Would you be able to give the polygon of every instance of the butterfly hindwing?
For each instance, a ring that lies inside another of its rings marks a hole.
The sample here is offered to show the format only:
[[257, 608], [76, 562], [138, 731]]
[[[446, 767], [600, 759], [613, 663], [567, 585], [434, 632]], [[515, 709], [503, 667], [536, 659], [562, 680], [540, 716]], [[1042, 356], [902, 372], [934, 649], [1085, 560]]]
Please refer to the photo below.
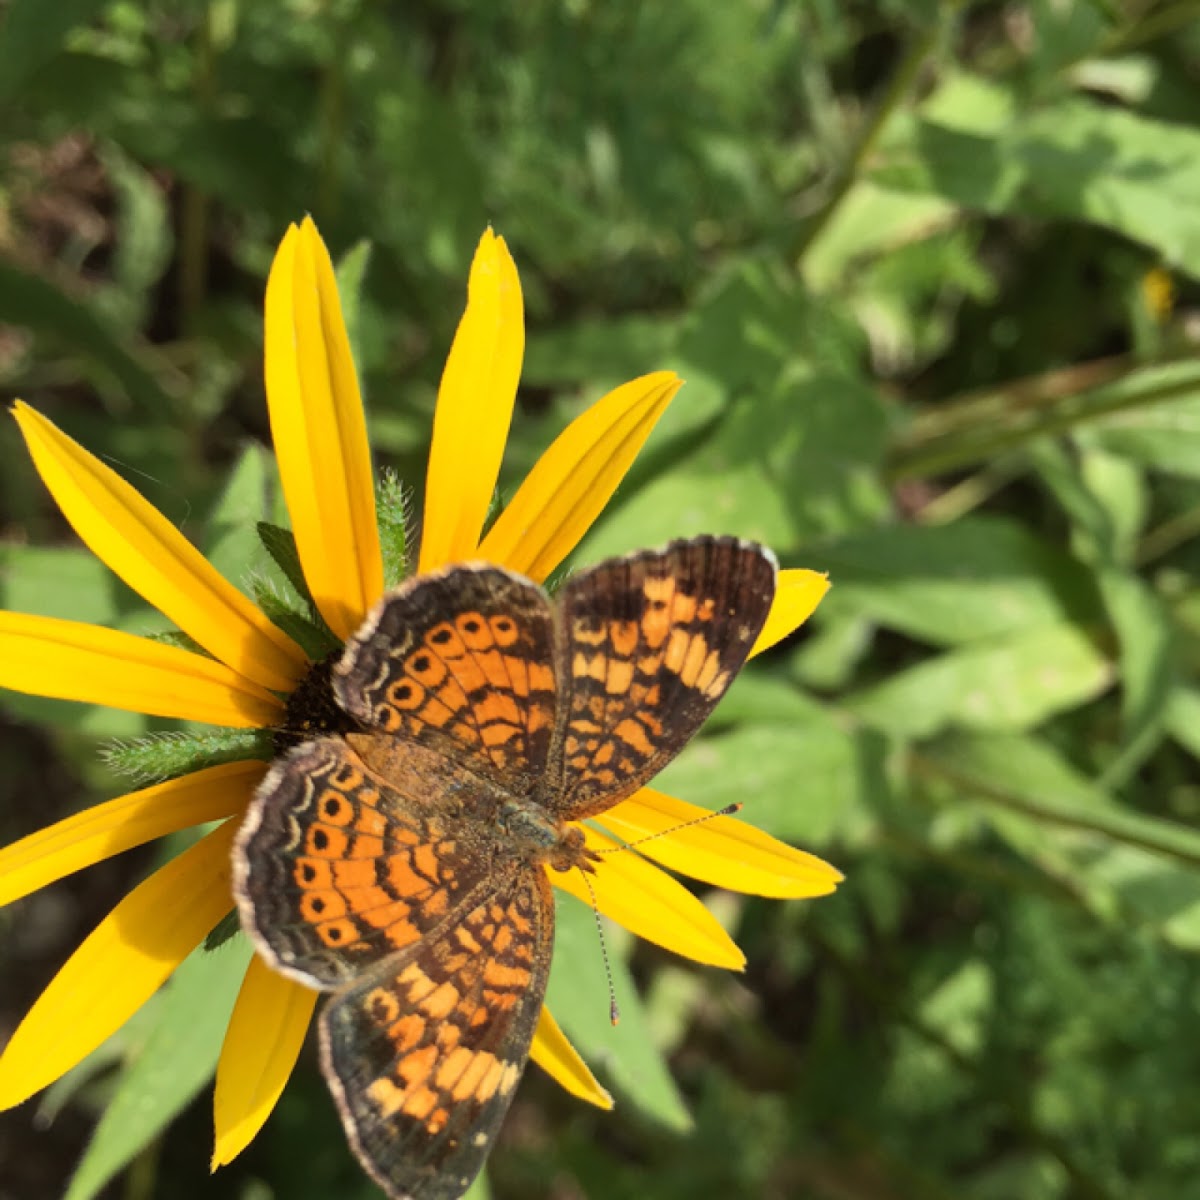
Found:
[[351, 1143], [365, 1168], [393, 1200], [457, 1200], [481, 1168], [524, 1068], [544, 997], [553, 937], [553, 901], [544, 869], [523, 867], [492, 887], [431, 937], [405, 951], [332, 997], [320, 1018], [322, 1065]]

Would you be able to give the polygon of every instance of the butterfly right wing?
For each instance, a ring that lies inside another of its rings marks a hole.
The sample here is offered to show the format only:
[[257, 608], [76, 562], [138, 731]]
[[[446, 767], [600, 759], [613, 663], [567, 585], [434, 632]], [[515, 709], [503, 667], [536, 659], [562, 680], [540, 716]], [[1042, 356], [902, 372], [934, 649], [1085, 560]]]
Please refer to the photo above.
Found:
[[333, 736], [306, 742], [275, 763], [258, 789], [233, 848], [234, 891], [243, 925], [262, 954], [277, 969], [315, 988], [330, 989], [360, 975], [367, 967], [433, 933], [484, 880], [488, 864], [487, 827], [475, 816], [482, 801], [473, 780], [433, 749], [398, 741], [378, 747], [379, 739], [351, 734], [348, 741]]
[[525, 1065], [543, 1001], [552, 951], [554, 903], [545, 870], [509, 862], [504, 876], [495, 876], [477, 897], [434, 936], [403, 951], [331, 997], [320, 1019], [321, 1064], [350, 1141], [362, 1164], [392, 1200], [458, 1200], [484, 1163]]
[[765, 548], [733, 537], [699, 537], [601, 563], [572, 577], [559, 593], [559, 703], [554, 752], [536, 798], [563, 819], [576, 820], [601, 812], [634, 792], [662, 769], [698, 730], [739, 671], [767, 617], [775, 594], [777, 563]]

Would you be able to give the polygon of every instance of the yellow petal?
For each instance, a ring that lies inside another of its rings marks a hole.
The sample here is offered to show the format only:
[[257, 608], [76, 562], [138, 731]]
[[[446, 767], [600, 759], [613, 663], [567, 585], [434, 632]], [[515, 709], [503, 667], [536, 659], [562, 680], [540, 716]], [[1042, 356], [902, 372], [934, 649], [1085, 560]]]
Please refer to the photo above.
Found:
[[284, 710], [283, 703], [271, 693], [249, 681], [228, 666], [174, 646], [88, 624], [0, 610], [0, 686], [39, 696], [78, 701], [147, 714], [236, 727], [264, 727], [277, 722]]
[[767, 649], [792, 633], [811, 615], [830, 587], [827, 576], [821, 573], [804, 569], [787, 569], [779, 572], [775, 597], [765, 623], [750, 652], [751, 657]]
[[614, 493], [640, 449], [682, 383], [672, 372], [657, 372], [626, 383], [596, 402], [565, 429], [538, 461], [479, 547], [479, 557], [508, 567], [539, 582], [545, 579], [577, 545]]
[[547, 1007], [543, 1005], [531, 1049], [531, 1058], [570, 1094], [606, 1110], [613, 1109], [614, 1103], [612, 1097], [597, 1081], [590, 1070], [566, 1037]]
[[20, 1024], [0, 1059], [0, 1109], [14, 1107], [61, 1076], [115, 1032], [160, 986], [233, 905], [230, 889], [230, 851], [238, 822], [230, 820], [148, 878], [115, 907], [67, 961]]
[[7, 904], [69, 874], [168, 833], [237, 814], [245, 808], [267, 767], [261, 762], [241, 761], [208, 768], [98, 804], [0, 850], [0, 905]]
[[230, 1020], [217, 1069], [214, 1100], [215, 1146], [211, 1164], [213, 1170], [232, 1161], [253, 1140], [273, 1109], [291, 1073], [303, 1045], [319, 993], [276, 974], [256, 956], [251, 961]]
[[474, 555], [496, 484], [513, 410], [524, 350], [523, 302], [518, 274], [505, 242], [488, 230], [479, 242], [470, 271], [467, 306], [457, 330], [441, 380], [435, 413], [426, 485], [419, 568], [422, 572]]
[[[709, 817], [707, 810], [646, 787], [598, 818], [598, 822], [627, 842], [653, 837], [636, 850], [675, 871], [724, 888], [745, 893], [780, 898], [812, 897], [832, 893], [844, 876], [833, 867], [814, 856], [794, 848], [741, 821], [729, 816]], [[702, 823], [682, 827], [685, 823], [708, 817]]]
[[[704, 905], [678, 882], [633, 852], [607, 853], [590, 879], [597, 909], [638, 936], [699, 962], [736, 970], [744, 969], [744, 955]], [[562, 873], [549, 871], [551, 882], [591, 906], [592, 897], [578, 870]], [[615, 849], [619, 843], [589, 827], [583, 826], [588, 847], [595, 850]]]
[[288, 691], [305, 671], [308, 662], [300, 648], [270, 622], [252, 602], [223, 578], [171, 523], [123, 479], [27, 405], [18, 401], [12, 409], [39, 474], [67, 519], [89, 549], [131, 587], [206, 650], [248, 679], [273, 690]]
[[265, 373], [270, 422], [284, 493], [303, 570], [314, 601], [332, 630], [342, 638], [350, 637], [383, 590], [382, 564], [376, 519], [373, 479], [362, 403], [330, 256], [310, 218], [300, 228], [290, 227], [279, 248], [268, 280], [265, 310]]

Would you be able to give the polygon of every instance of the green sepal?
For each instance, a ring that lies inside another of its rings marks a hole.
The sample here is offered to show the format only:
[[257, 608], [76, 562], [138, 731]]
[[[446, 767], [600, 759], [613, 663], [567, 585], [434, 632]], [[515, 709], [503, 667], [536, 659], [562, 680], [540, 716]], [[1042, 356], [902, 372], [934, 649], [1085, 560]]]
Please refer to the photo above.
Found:
[[272, 623], [286, 634], [302, 648], [311, 661], [317, 662], [339, 649], [342, 643], [313, 609], [311, 616], [299, 612], [282, 596], [273, 580], [258, 576], [251, 579], [249, 585], [255, 602]]
[[412, 542], [413, 508], [412, 491], [393, 470], [384, 470], [376, 492], [377, 518], [386, 588], [392, 589], [411, 573], [409, 553]]
[[294, 591], [315, 614], [317, 610], [306, 581], [300, 561], [294, 535], [290, 530], [265, 521], [258, 521], [255, 529], [264, 548], [283, 574]]
[[103, 749], [103, 756], [110, 769], [141, 784], [149, 784], [179, 777], [201, 769], [229, 762], [257, 759], [268, 762], [275, 755], [269, 730], [218, 728], [199, 732], [180, 731], [151, 734], [128, 741], [115, 741]]
[[202, 944], [204, 952], [213, 952], [228, 943], [242, 932], [237, 910], [233, 909], [227, 913], [209, 933]]

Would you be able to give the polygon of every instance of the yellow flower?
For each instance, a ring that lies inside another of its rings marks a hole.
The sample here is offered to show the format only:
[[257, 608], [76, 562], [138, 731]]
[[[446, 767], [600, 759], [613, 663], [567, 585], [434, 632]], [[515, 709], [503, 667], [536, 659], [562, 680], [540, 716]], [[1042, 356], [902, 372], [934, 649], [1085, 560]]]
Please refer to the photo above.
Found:
[[[38, 472], [73, 527], [92, 552], [207, 653], [70, 621], [0, 611], [0, 687], [228, 727], [277, 728], [286, 720], [286, 699], [312, 666], [300, 648], [224, 578], [133, 488], [34, 410], [19, 401], [13, 410]], [[65, 1073], [121, 1026], [232, 908], [229, 850], [239, 820], [267, 768], [260, 760], [204, 768], [93, 807], [0, 851], [0, 905], [110, 856], [183, 828], [223, 822], [131, 891], [80, 946], [35, 1003], [0, 1058], [0, 1108], [18, 1104]], [[420, 571], [463, 559], [488, 559], [542, 581], [572, 550], [606, 504], [681, 382], [668, 371], [648, 375], [613, 390], [571, 423], [539, 460], [485, 537], [480, 535], [497, 480], [524, 352], [523, 311], [518, 275], [504, 242], [489, 231], [482, 237], [471, 268], [468, 299], [439, 388], [427, 480]], [[383, 573], [364, 415], [330, 258], [311, 220], [287, 231], [266, 287], [266, 385], [273, 439], [298, 554], [311, 597], [333, 633], [347, 639], [383, 590]], [[608, 855], [593, 880], [598, 909], [649, 940], [705, 963], [740, 969], [742, 954], [701, 902], [648, 859], [712, 884], [765, 896], [802, 897], [831, 892], [841, 877], [833, 868], [727, 816], [657, 837], [636, 854]], [[256, 957], [248, 968], [225, 1038], [216, 1075], [214, 1167], [230, 1161], [251, 1141], [277, 1101], [302, 1045], [317, 994], [268, 970]], [[596, 822], [622, 840], [640, 839], [691, 820], [704, 811], [647, 787]], [[571, 1093], [607, 1108], [612, 1102], [545, 1010], [531, 1056]], [[823, 575], [782, 571], [776, 600], [755, 652], [789, 634], [813, 611], [827, 587]], [[588, 828], [588, 842], [598, 849], [616, 842]], [[579, 895], [574, 878], [553, 874], [554, 883]]]

